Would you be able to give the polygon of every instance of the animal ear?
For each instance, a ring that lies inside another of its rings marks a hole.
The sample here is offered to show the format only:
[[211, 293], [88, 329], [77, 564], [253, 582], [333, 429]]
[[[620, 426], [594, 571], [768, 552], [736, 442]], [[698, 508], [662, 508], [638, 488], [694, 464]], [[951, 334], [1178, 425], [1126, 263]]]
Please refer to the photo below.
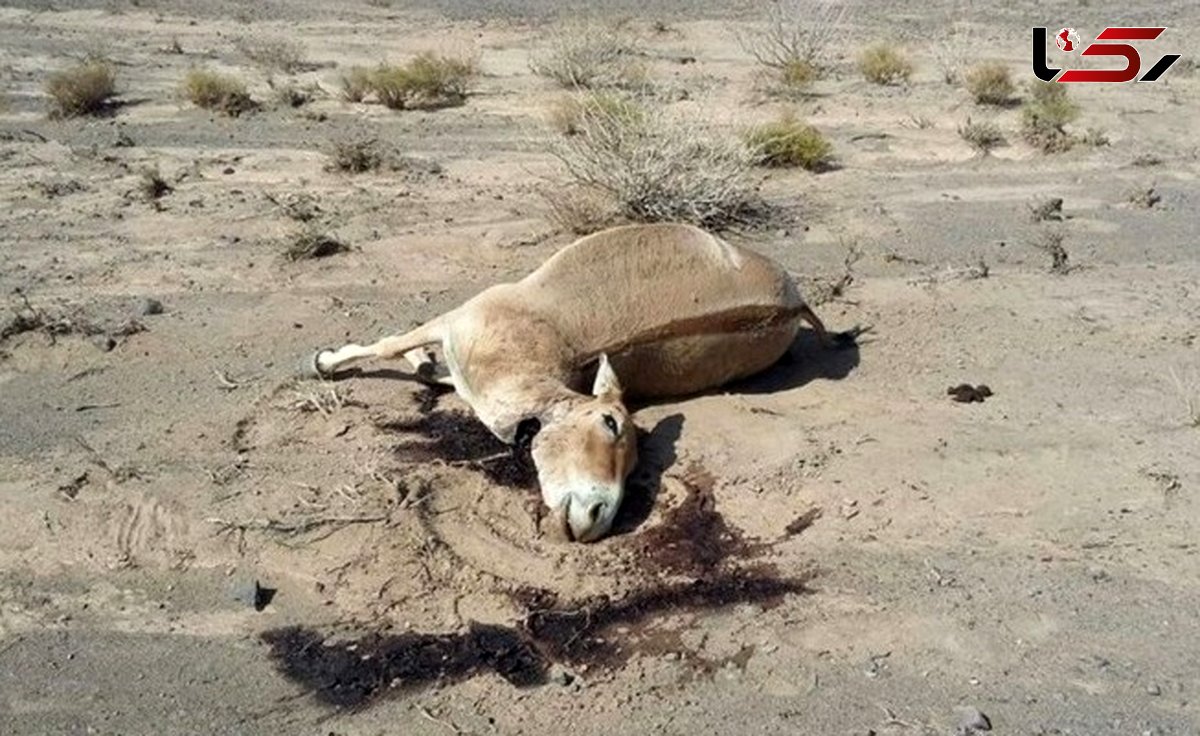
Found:
[[593, 387], [593, 396], [610, 396], [614, 398], [620, 398], [622, 390], [619, 380], [606, 354], [602, 353], [599, 357], [598, 369]]

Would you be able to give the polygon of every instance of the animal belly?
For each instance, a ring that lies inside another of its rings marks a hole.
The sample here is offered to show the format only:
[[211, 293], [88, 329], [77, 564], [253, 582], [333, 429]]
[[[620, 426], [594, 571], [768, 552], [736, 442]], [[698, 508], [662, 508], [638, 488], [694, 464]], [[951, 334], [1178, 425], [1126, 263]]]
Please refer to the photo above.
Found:
[[685, 336], [636, 345], [614, 354], [610, 358], [626, 394], [636, 398], [655, 398], [687, 395], [717, 387], [734, 380], [755, 374], [771, 366], [781, 358], [795, 339], [799, 323], [795, 321], [786, 324], [751, 332], [744, 332]]

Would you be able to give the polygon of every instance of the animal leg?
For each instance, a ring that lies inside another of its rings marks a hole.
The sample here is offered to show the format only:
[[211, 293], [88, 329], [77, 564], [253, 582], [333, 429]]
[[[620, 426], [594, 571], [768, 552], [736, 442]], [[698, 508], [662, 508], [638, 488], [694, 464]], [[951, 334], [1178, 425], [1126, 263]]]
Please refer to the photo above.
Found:
[[454, 386], [452, 379], [447, 371], [439, 364], [433, 351], [426, 346], [405, 352], [404, 358], [412, 367], [417, 378], [423, 382], [452, 387]]
[[349, 344], [335, 350], [326, 349], [317, 352], [312, 359], [312, 369], [319, 377], [329, 377], [339, 368], [351, 363], [370, 358], [382, 359], [393, 358], [415, 351], [427, 345], [442, 342], [444, 335], [444, 317], [439, 317], [403, 335], [389, 336], [369, 345]]

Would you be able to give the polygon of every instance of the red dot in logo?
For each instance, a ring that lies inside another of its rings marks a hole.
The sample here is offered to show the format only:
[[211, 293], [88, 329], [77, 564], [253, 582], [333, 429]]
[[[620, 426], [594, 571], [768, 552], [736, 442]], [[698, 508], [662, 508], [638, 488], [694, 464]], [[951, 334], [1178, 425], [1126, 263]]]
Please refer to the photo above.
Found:
[[1055, 36], [1056, 43], [1060, 50], [1066, 52], [1073, 52], [1075, 49], [1075, 45], [1078, 41], [1078, 36], [1074, 28], [1062, 28]]

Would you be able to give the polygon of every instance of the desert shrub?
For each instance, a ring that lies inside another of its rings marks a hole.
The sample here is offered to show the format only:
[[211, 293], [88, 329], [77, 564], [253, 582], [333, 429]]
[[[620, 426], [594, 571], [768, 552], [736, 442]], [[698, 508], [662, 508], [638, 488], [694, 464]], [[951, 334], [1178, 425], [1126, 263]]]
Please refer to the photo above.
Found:
[[786, 84], [789, 75], [795, 83], [799, 81], [803, 69], [805, 83], [816, 77], [827, 62], [830, 48], [840, 39], [848, 20], [850, 3], [827, 0], [774, 0], [767, 5], [765, 25], [750, 32], [741, 34], [738, 39], [743, 49], [759, 63], [780, 72]]
[[1053, 229], [1047, 228], [1039, 231], [1031, 243], [1032, 247], [1046, 254], [1050, 259], [1049, 271], [1056, 274], [1066, 274], [1072, 271], [1074, 267], [1069, 264], [1069, 255], [1064, 245], [1065, 233], [1060, 229]]
[[554, 128], [565, 135], [577, 135], [585, 128], [585, 121], [590, 121], [594, 124], [603, 124], [607, 122], [623, 125], [632, 125], [640, 123], [644, 117], [644, 112], [639, 104], [625, 96], [609, 92], [593, 90], [563, 97], [554, 102], [549, 112], [549, 121]]
[[244, 37], [236, 42], [237, 50], [258, 66], [266, 70], [290, 73], [300, 70], [305, 66], [305, 49], [300, 43], [285, 39]]
[[217, 111], [235, 117], [245, 112], [255, 109], [257, 105], [250, 97], [243, 82], [238, 78], [206, 69], [194, 68], [186, 74], [183, 84], [183, 95], [198, 107]]
[[986, 62], [976, 65], [967, 70], [964, 80], [966, 88], [976, 103], [990, 105], [1005, 105], [1012, 100], [1015, 90], [1010, 71], [1008, 67], [998, 62]]
[[349, 102], [362, 102], [371, 92], [373, 87], [371, 70], [360, 66], [353, 66], [340, 78], [341, 92], [342, 99]]
[[805, 88], [820, 76], [820, 69], [811, 62], [798, 59], [790, 62], [777, 70], [779, 81], [785, 90], [796, 90]]
[[789, 167], [798, 166], [811, 171], [818, 171], [828, 167], [832, 162], [832, 145], [817, 129], [797, 119], [794, 114], [789, 112], [772, 122], [757, 126], [746, 132], [745, 140], [755, 159], [762, 165], [776, 167]]
[[1006, 140], [999, 126], [989, 121], [976, 122], [968, 118], [966, 122], [958, 127], [959, 136], [984, 154], [989, 153], [992, 149], [1005, 144]]
[[333, 141], [330, 146], [328, 169], [347, 173], [362, 173], [379, 169], [383, 165], [384, 156], [375, 138], [355, 138], [351, 139]]
[[116, 75], [114, 67], [105, 60], [92, 59], [67, 69], [51, 74], [46, 83], [45, 89], [51, 100], [51, 115], [57, 117], [69, 117], [96, 114], [106, 109], [110, 100], [116, 93]]
[[565, 187], [549, 187], [539, 192], [547, 205], [547, 217], [554, 226], [560, 230], [576, 235], [584, 235], [596, 232], [615, 223], [619, 219], [612, 200], [602, 192], [590, 187], [577, 185]]
[[536, 74], [549, 78], [568, 89], [614, 86], [627, 86], [644, 80], [644, 69], [634, 62], [638, 44], [623, 28], [595, 23], [576, 22], [561, 25], [550, 31], [543, 47], [533, 53], [530, 58], [530, 67]]
[[751, 220], [763, 214], [753, 172], [754, 159], [745, 146], [691, 121], [669, 118], [659, 109], [634, 122], [610, 117], [590, 116], [582, 119], [580, 133], [554, 140], [551, 151], [565, 169], [572, 185], [606, 196], [619, 216], [636, 222], [679, 221], [717, 228]]
[[943, 81], [947, 84], [955, 84], [960, 81], [963, 69], [972, 52], [970, 35], [964, 23], [956, 22], [951, 25], [947, 34], [936, 41], [932, 46], [931, 53], [937, 66], [941, 73]]
[[173, 188], [162, 175], [160, 169], [156, 166], [143, 169], [139, 181], [138, 190], [147, 201], [154, 201], [172, 192]]
[[371, 88], [380, 102], [391, 109], [402, 109], [416, 107], [437, 107], [458, 104], [464, 99], [469, 81], [478, 73], [477, 63], [473, 59], [452, 57], [425, 52], [403, 65], [382, 64], [371, 73], [370, 80]]
[[299, 230], [285, 243], [284, 255], [288, 260], [295, 261], [322, 258], [351, 250], [350, 247], [322, 229], [310, 223]]
[[1065, 126], [1079, 117], [1080, 107], [1068, 98], [1066, 86], [1058, 83], [1032, 82], [1029, 87], [1029, 97], [1022, 107], [1022, 135], [1026, 142], [1046, 153], [1062, 152], [1071, 148], [1075, 142], [1073, 137], [1065, 131]]
[[294, 108], [299, 108], [313, 101], [320, 93], [320, 88], [316, 85], [301, 85], [295, 82], [289, 81], [282, 83], [276, 83], [272, 80], [270, 84], [273, 91], [275, 100], [278, 105]]
[[880, 42], [867, 47], [860, 55], [858, 61], [860, 71], [867, 80], [876, 84], [885, 85], [894, 85], [908, 81], [914, 69], [912, 63], [900, 49], [890, 43]]

